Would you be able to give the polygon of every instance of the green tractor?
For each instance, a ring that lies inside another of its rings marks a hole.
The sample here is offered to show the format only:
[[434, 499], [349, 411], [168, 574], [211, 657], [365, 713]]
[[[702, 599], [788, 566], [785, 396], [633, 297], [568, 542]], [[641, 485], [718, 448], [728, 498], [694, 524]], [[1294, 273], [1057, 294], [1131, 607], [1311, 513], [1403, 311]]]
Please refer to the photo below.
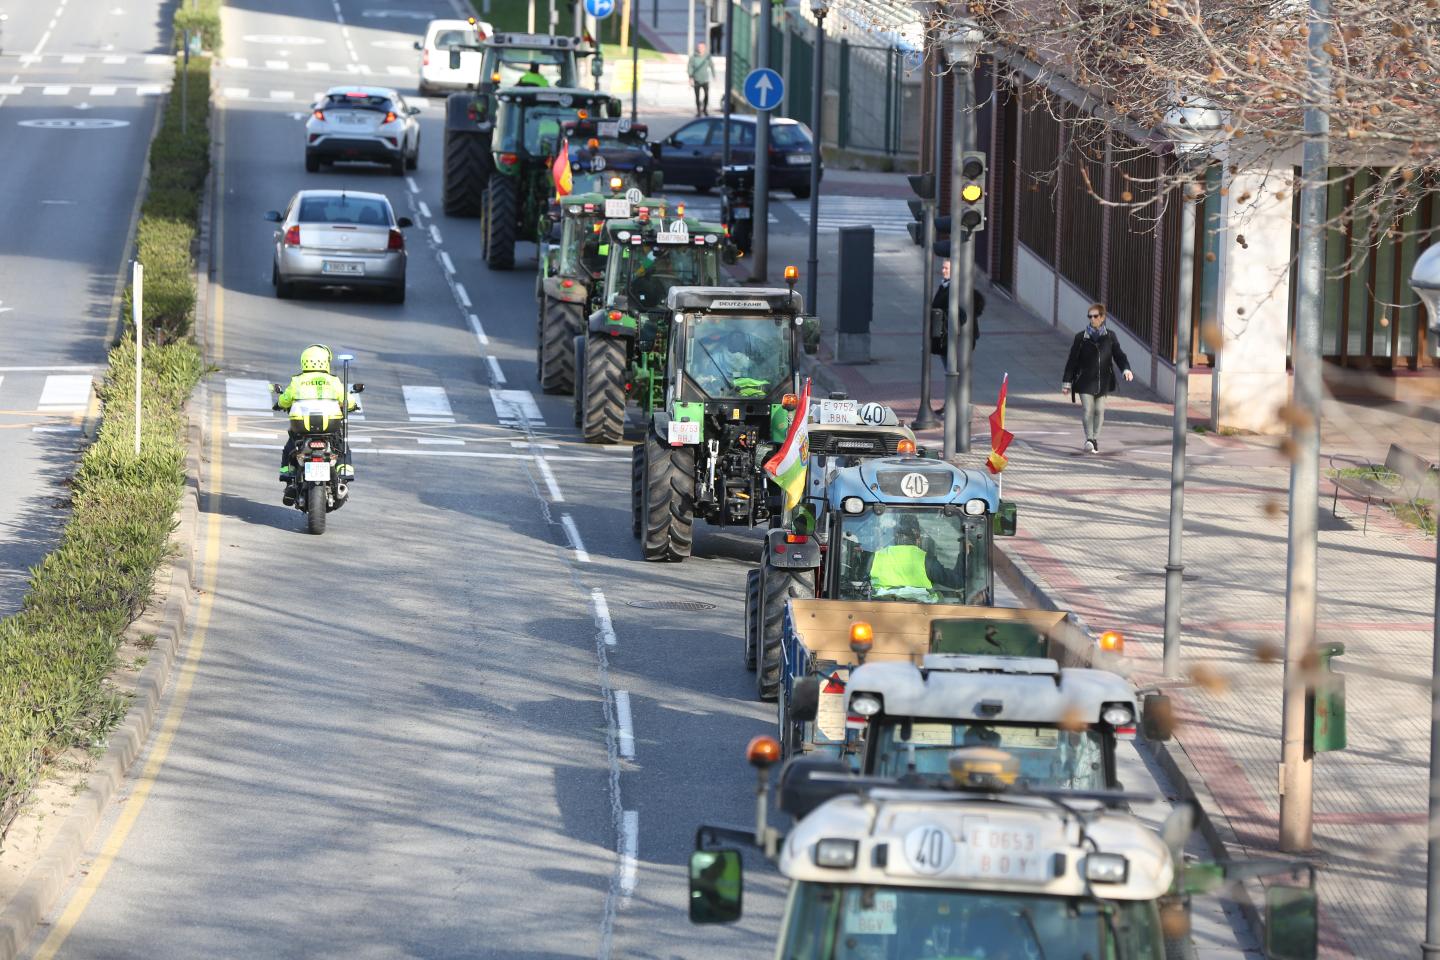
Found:
[[549, 205], [555, 191], [553, 164], [559, 151], [564, 123], [602, 110], [618, 116], [621, 108], [619, 99], [594, 91], [557, 89], [516, 86], [498, 90], [492, 141], [494, 168], [486, 183], [481, 213], [482, 255], [490, 269], [504, 270], [514, 267], [515, 245], [520, 240], [539, 242], [547, 225]]
[[[474, 42], [453, 46], [449, 52], [451, 68], [459, 69], [463, 49], [483, 51], [481, 71], [470, 90], [447, 97], [443, 174], [443, 202], [446, 215], [460, 217], [481, 216], [486, 183], [494, 169], [492, 139], [499, 89], [533, 80], [536, 74], [550, 87], [576, 88], [581, 83], [576, 58], [594, 55], [595, 49], [580, 39], [536, 34], [498, 33], [487, 36], [472, 16], [475, 33]], [[591, 68], [602, 66], [597, 56]]]
[[671, 286], [718, 286], [725, 238], [721, 226], [684, 217], [683, 205], [676, 205], [676, 218], [667, 223], [638, 210], [636, 219], [608, 221], [604, 227], [606, 270], [599, 306], [589, 314], [585, 332], [575, 338], [575, 421], [588, 443], [616, 443], [622, 439], [626, 402], [631, 397], [647, 413], [664, 403], [664, 373], [669, 317], [665, 296]]
[[680, 562], [691, 554], [694, 520], [697, 516], [715, 526], [752, 526], [782, 517], [784, 493], [763, 470], [763, 465], [783, 444], [798, 401], [800, 352], [814, 353], [818, 346], [818, 321], [803, 315], [801, 300], [790, 288], [673, 287], [667, 295], [669, 343], [660, 377], [663, 401], [652, 407], [645, 440], [632, 451], [632, 534], [641, 541], [645, 560]]
[[550, 232], [542, 243], [536, 294], [539, 306], [537, 321], [537, 376], [545, 393], [562, 394], [573, 392], [575, 384], [574, 339], [585, 331], [586, 318], [600, 307], [608, 250], [604, 227], [607, 219], [629, 219], [636, 216], [666, 216], [666, 200], [644, 196], [636, 186], [625, 190], [626, 179], [619, 173], [610, 176], [610, 192], [572, 193], [551, 203]]

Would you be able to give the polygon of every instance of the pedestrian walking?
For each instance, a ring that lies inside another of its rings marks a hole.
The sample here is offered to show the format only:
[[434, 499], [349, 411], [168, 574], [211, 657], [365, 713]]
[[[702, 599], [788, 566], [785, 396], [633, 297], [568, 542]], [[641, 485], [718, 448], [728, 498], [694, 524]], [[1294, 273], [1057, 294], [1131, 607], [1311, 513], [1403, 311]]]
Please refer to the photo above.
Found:
[[[948, 319], [950, 276], [950, 259], [943, 259], [941, 265], [942, 278], [931, 301], [931, 353], [942, 357], [946, 355], [948, 343]], [[975, 322], [971, 328], [972, 351], [978, 344], [979, 330], [979, 319], [985, 308], [985, 297], [976, 289], [973, 293], [973, 307], [975, 315]], [[963, 305], [959, 314], [959, 325], [963, 327], [967, 325], [967, 318]]]
[[1062, 394], [1079, 395], [1085, 436], [1085, 453], [1099, 453], [1098, 438], [1103, 425], [1106, 397], [1117, 388], [1115, 371], [1119, 370], [1126, 382], [1133, 381], [1133, 374], [1117, 336], [1106, 326], [1106, 310], [1104, 304], [1092, 303], [1087, 310], [1087, 326], [1075, 335], [1063, 373]]
[[695, 52], [688, 58], [687, 71], [694, 90], [697, 116], [708, 115], [708, 103], [709, 89], [713, 74], [713, 64], [705, 43], [696, 43]]

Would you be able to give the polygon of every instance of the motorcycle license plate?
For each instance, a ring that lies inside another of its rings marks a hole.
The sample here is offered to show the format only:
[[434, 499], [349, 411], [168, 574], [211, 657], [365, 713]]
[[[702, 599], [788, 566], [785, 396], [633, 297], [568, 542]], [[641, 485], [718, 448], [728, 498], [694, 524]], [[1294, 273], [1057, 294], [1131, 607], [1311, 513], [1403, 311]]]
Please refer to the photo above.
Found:
[[328, 461], [307, 461], [304, 465], [304, 480], [308, 482], [328, 482], [331, 478], [331, 468]]
[[668, 443], [673, 446], [699, 444], [701, 439], [701, 424], [697, 421], [677, 421], [671, 420], [668, 424]]
[[327, 260], [322, 262], [322, 271], [326, 274], [363, 275], [364, 271], [364, 263], [356, 261], [333, 261]]
[[751, 219], [751, 212], [749, 207], [736, 207], [733, 212], [734, 219], [739, 220], [747, 220]]

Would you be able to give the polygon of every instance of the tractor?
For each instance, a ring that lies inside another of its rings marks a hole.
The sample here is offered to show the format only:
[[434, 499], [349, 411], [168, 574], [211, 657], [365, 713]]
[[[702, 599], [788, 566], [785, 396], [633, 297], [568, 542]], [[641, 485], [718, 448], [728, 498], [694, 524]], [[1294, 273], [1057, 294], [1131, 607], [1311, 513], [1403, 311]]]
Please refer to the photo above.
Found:
[[681, 561], [691, 554], [693, 522], [697, 516], [714, 526], [753, 526], [782, 516], [784, 495], [762, 467], [784, 442], [798, 402], [800, 352], [814, 353], [818, 346], [818, 321], [803, 314], [801, 299], [789, 288], [674, 287], [667, 294], [669, 340], [663, 366], [655, 371], [658, 400], [652, 404], [645, 439], [632, 453], [632, 534], [640, 540], [646, 561]]
[[574, 193], [615, 193], [612, 180], [619, 175], [624, 190], [639, 189], [644, 196], [654, 196], [660, 193], [663, 183], [663, 175], [651, 154], [648, 144], [648, 125], [641, 123], [632, 123], [628, 118], [604, 119], [587, 117], [564, 124], [563, 134], [568, 143]]

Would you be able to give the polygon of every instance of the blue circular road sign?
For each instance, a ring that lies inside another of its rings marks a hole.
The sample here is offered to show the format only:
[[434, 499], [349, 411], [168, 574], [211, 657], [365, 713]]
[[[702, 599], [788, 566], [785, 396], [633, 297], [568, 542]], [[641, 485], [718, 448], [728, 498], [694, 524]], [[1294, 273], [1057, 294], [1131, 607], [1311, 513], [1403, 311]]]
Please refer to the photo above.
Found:
[[604, 19], [613, 13], [616, 5], [616, 0], [585, 0], [584, 6], [586, 11], [589, 15], [598, 19]]
[[775, 70], [767, 68], [753, 69], [746, 77], [743, 88], [744, 95], [748, 104], [756, 110], [769, 111], [779, 105], [784, 95], [784, 80]]

